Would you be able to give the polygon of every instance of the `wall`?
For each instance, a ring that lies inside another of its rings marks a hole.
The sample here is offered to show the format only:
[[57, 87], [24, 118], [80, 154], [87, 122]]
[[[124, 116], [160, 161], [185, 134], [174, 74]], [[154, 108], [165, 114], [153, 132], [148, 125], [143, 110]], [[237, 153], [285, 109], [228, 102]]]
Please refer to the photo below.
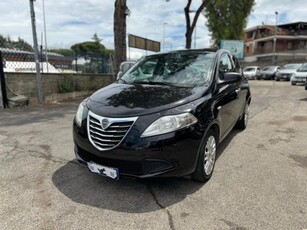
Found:
[[[85, 96], [90, 94], [96, 90], [112, 83], [113, 81], [113, 76], [105, 74], [106, 75], [96, 74], [63, 74], [42, 74], [42, 91], [45, 103], [51, 101], [72, 98], [78, 96]], [[31, 103], [37, 103], [37, 88], [36, 73], [5, 73], [7, 86], [13, 92], [8, 91], [8, 96], [11, 97], [15, 95], [11, 92], [19, 95], [23, 95], [29, 98]]]

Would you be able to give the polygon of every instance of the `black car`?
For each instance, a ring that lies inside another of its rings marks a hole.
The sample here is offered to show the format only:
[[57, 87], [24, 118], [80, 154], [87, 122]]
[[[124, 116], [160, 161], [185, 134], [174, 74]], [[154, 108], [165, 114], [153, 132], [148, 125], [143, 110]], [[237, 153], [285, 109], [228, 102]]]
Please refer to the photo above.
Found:
[[73, 133], [76, 158], [81, 162], [86, 163], [91, 171], [101, 175], [117, 179], [121, 176], [138, 178], [159, 177], [167, 177], [191, 175], [194, 180], [205, 181], [211, 177], [215, 164], [217, 147], [235, 125], [241, 129], [245, 129], [248, 119], [251, 96], [247, 79], [243, 75], [240, 65], [234, 56], [226, 50], [205, 50], [191, 50], [175, 51], [147, 56], [143, 58], [114, 83], [97, 91], [80, 104], [73, 123]]

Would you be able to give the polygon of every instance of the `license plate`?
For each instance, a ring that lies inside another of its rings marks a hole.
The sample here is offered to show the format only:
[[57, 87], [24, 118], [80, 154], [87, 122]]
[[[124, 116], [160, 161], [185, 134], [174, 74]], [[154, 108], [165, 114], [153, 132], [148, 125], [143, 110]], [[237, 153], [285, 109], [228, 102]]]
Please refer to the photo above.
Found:
[[97, 164], [93, 162], [88, 162], [87, 164], [90, 171], [97, 174], [117, 180], [119, 179], [119, 172], [117, 168], [113, 168]]

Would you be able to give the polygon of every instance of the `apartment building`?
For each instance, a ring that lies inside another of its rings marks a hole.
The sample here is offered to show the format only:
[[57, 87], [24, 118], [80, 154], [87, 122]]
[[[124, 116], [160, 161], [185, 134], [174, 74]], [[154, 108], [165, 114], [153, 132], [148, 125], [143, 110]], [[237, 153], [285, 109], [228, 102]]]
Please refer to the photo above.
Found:
[[[263, 61], [270, 61], [274, 62], [283, 61], [292, 61], [298, 60], [302, 61], [307, 59], [307, 22], [294, 22], [296, 23], [291, 23], [274, 26], [275, 25], [262, 25], [247, 29], [244, 32], [244, 62]], [[276, 45], [274, 50], [274, 40], [276, 40]]]

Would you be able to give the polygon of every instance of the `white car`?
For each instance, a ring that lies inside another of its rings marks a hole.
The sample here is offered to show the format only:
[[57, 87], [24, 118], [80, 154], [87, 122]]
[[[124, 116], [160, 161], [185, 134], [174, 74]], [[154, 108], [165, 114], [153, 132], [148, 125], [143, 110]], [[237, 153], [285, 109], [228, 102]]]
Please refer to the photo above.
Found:
[[259, 66], [246, 66], [243, 70], [244, 75], [247, 79], [252, 80], [252, 79], [256, 79], [256, 76], [259, 74], [260, 68]]
[[296, 85], [298, 83], [305, 83], [307, 76], [307, 63], [304, 63], [296, 72], [292, 74], [290, 79], [291, 85]]
[[284, 65], [280, 71], [276, 73], [275, 78], [276, 81], [285, 80], [289, 81], [292, 74], [296, 72], [296, 70], [300, 68], [302, 64], [294, 63], [290, 64], [288, 64]]

